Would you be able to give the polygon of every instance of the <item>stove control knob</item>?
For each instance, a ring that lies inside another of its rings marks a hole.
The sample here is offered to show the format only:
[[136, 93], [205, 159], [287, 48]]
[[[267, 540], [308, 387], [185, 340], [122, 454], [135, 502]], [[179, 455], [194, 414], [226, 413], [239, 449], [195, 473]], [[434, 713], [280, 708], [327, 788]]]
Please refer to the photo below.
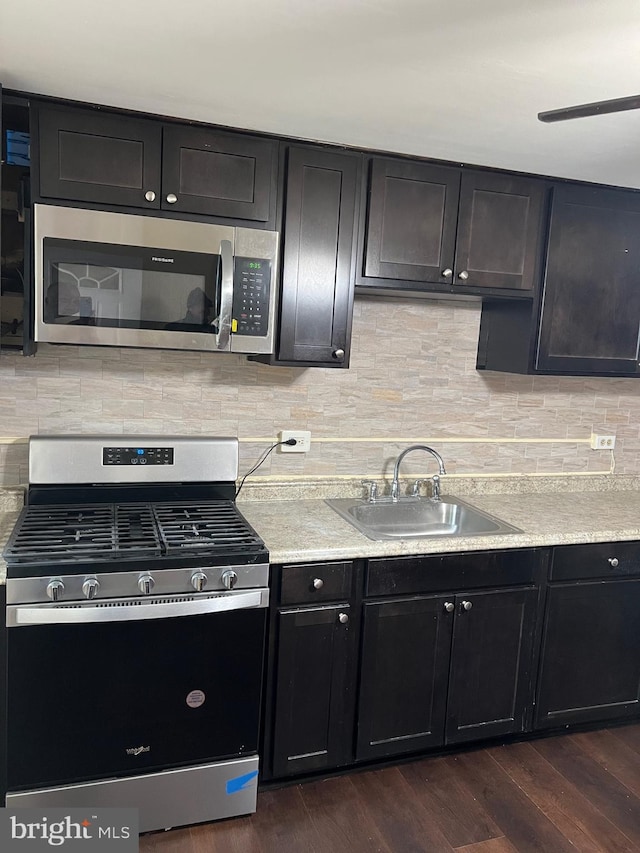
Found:
[[55, 602], [62, 598], [65, 588], [64, 583], [59, 579], [53, 579], [48, 583], [46, 590], [48, 596], [51, 600]]
[[207, 583], [208, 579], [207, 575], [201, 571], [197, 571], [192, 575], [191, 579], [191, 583], [193, 587], [197, 592], [201, 592], [205, 587]]
[[141, 575], [138, 581], [138, 588], [142, 594], [149, 595], [155, 584], [154, 579], [149, 575]]
[[94, 577], [87, 577], [84, 581], [82, 586], [82, 590], [84, 594], [87, 599], [91, 599], [95, 598], [97, 594], [100, 587], [99, 581]]
[[227, 570], [222, 573], [221, 577], [221, 581], [224, 587], [229, 590], [233, 589], [237, 582], [238, 578], [237, 574], [232, 570]]

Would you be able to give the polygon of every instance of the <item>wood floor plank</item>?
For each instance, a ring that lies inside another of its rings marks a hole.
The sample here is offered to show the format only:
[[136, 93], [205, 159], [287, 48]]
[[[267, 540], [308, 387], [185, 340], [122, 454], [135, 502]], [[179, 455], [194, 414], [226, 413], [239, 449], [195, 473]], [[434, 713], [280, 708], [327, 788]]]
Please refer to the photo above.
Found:
[[517, 849], [504, 837], [500, 837], [458, 848], [456, 848], [456, 853], [518, 853]]
[[311, 819], [327, 850], [331, 853], [338, 851], [349, 851], [349, 853], [394, 853], [382, 837], [371, 814], [371, 805], [366, 802], [353, 784], [351, 775], [343, 777], [308, 783], [301, 787], [301, 795]]
[[533, 743], [534, 748], [554, 767], [573, 784], [613, 823], [636, 845], [636, 849], [640, 851], [640, 800], [625, 786], [586, 753], [568, 736], [537, 741]]
[[587, 799], [577, 787], [570, 782], [550, 764], [528, 742], [492, 748], [488, 751], [491, 756], [517, 785], [575, 846], [582, 853], [637, 853], [636, 848], [624, 834]]
[[486, 811], [519, 853], [576, 853], [576, 849], [571, 843], [543, 813], [513, 782], [497, 763], [484, 751], [458, 754], [447, 759], [457, 768], [461, 778]]
[[630, 749], [640, 755], [640, 724], [611, 728], [610, 731], [614, 737], [624, 743]]
[[430, 758], [400, 766], [400, 771], [450, 844], [455, 848], [471, 845], [501, 836], [502, 832], [459, 778], [457, 773], [444, 758]]
[[261, 843], [261, 853], [283, 853], [283, 851], [308, 851], [308, 853], [324, 853], [324, 846], [307, 810], [301, 795], [301, 786], [297, 785], [259, 793], [257, 810], [251, 819]]
[[606, 730], [573, 734], [570, 738], [583, 750], [627, 787], [635, 796], [640, 797], [640, 761], [638, 755], [631, 751]]
[[453, 848], [428, 814], [397, 767], [354, 774], [352, 778], [353, 784], [370, 807], [371, 817], [385, 842], [392, 851], [401, 851], [407, 853], [452, 853]]

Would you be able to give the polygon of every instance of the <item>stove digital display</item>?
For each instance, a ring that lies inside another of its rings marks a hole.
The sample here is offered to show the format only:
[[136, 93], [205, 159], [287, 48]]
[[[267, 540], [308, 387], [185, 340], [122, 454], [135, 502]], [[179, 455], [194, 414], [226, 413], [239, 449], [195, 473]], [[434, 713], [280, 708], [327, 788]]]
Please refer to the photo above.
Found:
[[174, 465], [174, 448], [170, 447], [103, 447], [103, 465], [117, 465], [121, 466], [140, 465]]

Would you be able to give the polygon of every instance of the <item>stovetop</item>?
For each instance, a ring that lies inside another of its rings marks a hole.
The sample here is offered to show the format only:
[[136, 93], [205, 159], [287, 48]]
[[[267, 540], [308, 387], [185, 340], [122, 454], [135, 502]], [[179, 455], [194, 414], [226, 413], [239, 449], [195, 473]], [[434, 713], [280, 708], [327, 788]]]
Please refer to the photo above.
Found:
[[26, 571], [35, 567], [76, 566], [79, 571], [98, 564], [106, 571], [122, 571], [127, 563], [148, 560], [160, 569], [166, 562], [167, 568], [180, 564], [193, 566], [203, 562], [224, 561], [235, 556], [247, 562], [256, 557], [264, 558], [266, 554], [264, 543], [230, 500], [217, 500], [200, 502], [181, 502], [38, 505], [26, 507], [19, 518], [3, 553], [8, 566], [8, 576], [24, 576]]

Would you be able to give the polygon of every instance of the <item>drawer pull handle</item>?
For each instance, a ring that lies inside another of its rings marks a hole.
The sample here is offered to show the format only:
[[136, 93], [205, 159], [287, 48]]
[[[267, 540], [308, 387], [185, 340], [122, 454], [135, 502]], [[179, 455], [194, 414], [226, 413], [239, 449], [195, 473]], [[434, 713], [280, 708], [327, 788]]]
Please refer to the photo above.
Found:
[[468, 611], [473, 608], [472, 607], [473, 605], [471, 601], [463, 600], [461, 606], [463, 611]]
[[342, 624], [347, 624], [349, 621], [349, 616], [345, 613], [340, 613], [339, 616], [339, 622]]
[[449, 613], [453, 612], [455, 606], [453, 602], [445, 602], [444, 604], [444, 608], [445, 612]]
[[324, 581], [320, 578], [315, 578], [313, 581], [313, 588], [317, 590], [321, 589], [324, 585]]
[[619, 560], [617, 558], [613, 557], [614, 558], [608, 558], [608, 562], [609, 562], [612, 568], [616, 568], [619, 564]]

